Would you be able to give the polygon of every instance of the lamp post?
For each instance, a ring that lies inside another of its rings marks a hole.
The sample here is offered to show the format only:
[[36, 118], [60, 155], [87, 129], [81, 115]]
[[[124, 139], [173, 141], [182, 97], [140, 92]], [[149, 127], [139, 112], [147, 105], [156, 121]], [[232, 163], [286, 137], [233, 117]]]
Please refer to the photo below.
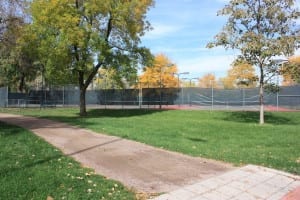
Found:
[[[199, 78], [195, 77], [193, 78], [183, 78], [181, 79], [188, 80], [189, 80], [189, 87], [192, 87], [192, 80], [199, 80]], [[188, 92], [188, 100], [190, 107], [192, 105], [191, 101], [190, 92]]]
[[107, 109], [107, 95], [106, 97], [107, 93], [106, 95], [107, 90], [106, 92], [107, 88], [107, 74], [105, 74], [104, 79], [104, 95], [105, 109]]
[[[173, 73], [173, 75], [177, 75], [178, 81], [178, 91], [180, 91], [180, 76], [182, 75], [186, 75], [190, 73], [188, 72], [183, 72], [179, 73]], [[181, 104], [183, 104], [183, 91], [181, 88]], [[180, 106], [180, 103], [178, 103], [178, 106]]]
[[159, 80], [160, 80], [159, 83], [160, 92], [159, 97], [160, 97], [159, 104], [159, 109], [163, 108], [162, 107], [162, 78], [163, 68], [166, 67], [170, 67], [175, 65], [173, 63], [169, 63], [165, 65], [160, 67], [160, 71], [158, 72], [160, 72], [159, 77], [160, 75]]
[[41, 70], [42, 85], [42, 89], [41, 102], [40, 101], [41, 106], [44, 105], [44, 104], [46, 100], [46, 92], [45, 87], [46, 83], [45, 78], [45, 68], [43, 64]]
[[139, 82], [137, 82], [139, 89], [139, 99], [138, 97], [139, 102], [139, 106], [140, 110], [142, 107], [143, 101], [142, 103], [143, 99], [143, 95], [142, 86], [142, 82], [137, 81]]
[[276, 84], [278, 88], [276, 92], [276, 109], [278, 113], [279, 107], [279, 66], [281, 65], [282, 68], [283, 66], [283, 64], [288, 62], [288, 59], [274, 59], [273, 61], [275, 62], [276, 66], [276, 73], [277, 77]]
[[160, 96], [159, 103], [159, 109], [162, 109], [162, 67], [160, 70], [160, 78], [159, 85], [160, 91], [160, 95], [159, 98]]
[[211, 108], [212, 112], [214, 108], [214, 88], [213, 81], [215, 80], [210, 80], [211, 88]]
[[102, 83], [100, 84], [98, 80], [98, 83], [96, 83], [99, 88], [103, 91], [104, 95], [104, 107], [106, 110], [107, 106], [106, 94], [107, 86], [107, 75], [105, 72], [103, 75], [99, 74], [101, 72], [98, 72], [96, 76], [96, 81], [101, 78], [102, 79], [104, 80], [100, 82]]
[[198, 80], [200, 79], [196, 77], [194, 78], [181, 78], [184, 80], [189, 80], [189, 86], [192, 87], [192, 80]]

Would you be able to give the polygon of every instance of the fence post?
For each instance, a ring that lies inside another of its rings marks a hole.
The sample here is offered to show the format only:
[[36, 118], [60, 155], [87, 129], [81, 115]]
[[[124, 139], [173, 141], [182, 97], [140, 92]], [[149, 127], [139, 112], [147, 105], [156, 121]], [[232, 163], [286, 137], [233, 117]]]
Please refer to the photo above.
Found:
[[63, 106], [64, 108], [65, 100], [65, 86], [63, 86], [63, 100], [62, 104], [63, 102]]
[[141, 110], [142, 106], [143, 95], [142, 90], [142, 86], [141, 81], [139, 84], [138, 82], [139, 88], [139, 107]]
[[191, 90], [189, 90], [188, 94], [188, 98], [189, 106], [191, 107], [192, 106], [190, 94]]
[[121, 96], [122, 109], [124, 109], [124, 90], [126, 89], [122, 89]]
[[211, 81], [211, 110], [215, 109], [214, 108], [214, 91], [213, 84], [213, 80], [209, 80]]
[[8, 86], [6, 86], [6, 98], [5, 107], [8, 107], [9, 105], [9, 98], [8, 100], [9, 96], [9, 93]]
[[183, 86], [181, 84], [181, 105], [185, 104], [184, 103], [184, 95]]
[[279, 109], [279, 94], [277, 90], [276, 95], [276, 110], [278, 113]]
[[107, 93], [107, 90], [105, 85], [104, 92], [104, 97], [105, 109], [107, 109], [107, 95], [106, 97]]
[[243, 105], [243, 109], [245, 106], [245, 88], [242, 88], [242, 93], [243, 97], [242, 101]]

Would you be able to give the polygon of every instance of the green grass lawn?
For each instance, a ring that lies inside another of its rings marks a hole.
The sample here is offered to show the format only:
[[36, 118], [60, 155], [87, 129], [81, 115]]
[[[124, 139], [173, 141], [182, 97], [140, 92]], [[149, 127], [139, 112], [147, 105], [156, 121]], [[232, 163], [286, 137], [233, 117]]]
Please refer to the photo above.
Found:
[[158, 147], [175, 151], [194, 156], [199, 156], [229, 162], [238, 165], [250, 163], [265, 166], [282, 170], [296, 174], [300, 174], [300, 112], [282, 112], [266, 113], [265, 119], [266, 123], [264, 126], [258, 125], [259, 112], [221, 112], [177, 110], [162, 111], [158, 110], [88, 110], [88, 117], [78, 117], [78, 108], [57, 109], [12, 109], [3, 111], [15, 112], [19, 114], [32, 115], [40, 117], [48, 117], [70, 123], [102, 133], [118, 136], [138, 141]]
[[5, 124], [0, 122], [0, 199], [6, 200], [13, 199], [29, 199], [46, 200], [48, 196], [57, 199], [125, 199], [135, 199], [135, 194], [124, 188], [120, 183], [105, 179], [105, 178], [94, 174], [93, 170], [81, 167], [79, 163], [68, 157], [63, 156], [61, 152], [28, 131], [17, 127]]

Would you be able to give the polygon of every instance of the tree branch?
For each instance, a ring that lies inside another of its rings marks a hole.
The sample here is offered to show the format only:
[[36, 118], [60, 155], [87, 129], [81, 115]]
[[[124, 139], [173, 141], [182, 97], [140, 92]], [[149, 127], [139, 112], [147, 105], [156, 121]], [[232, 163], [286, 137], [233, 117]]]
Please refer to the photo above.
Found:
[[108, 42], [112, 29], [112, 25], [113, 19], [111, 12], [109, 14], [109, 19], [107, 25], [107, 29], [106, 34], [105, 41]]

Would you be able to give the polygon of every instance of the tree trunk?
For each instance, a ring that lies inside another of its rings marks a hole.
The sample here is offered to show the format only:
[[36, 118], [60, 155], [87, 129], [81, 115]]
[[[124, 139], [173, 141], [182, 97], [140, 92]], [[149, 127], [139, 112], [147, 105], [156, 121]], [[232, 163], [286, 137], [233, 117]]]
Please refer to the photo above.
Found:
[[102, 64], [100, 61], [94, 68], [92, 72], [89, 75], [86, 80], [85, 82], [84, 77], [84, 71], [78, 71], [78, 78], [80, 90], [80, 116], [85, 116], [87, 115], [86, 106], [86, 91], [88, 87], [88, 86], [93, 80], [93, 79], [97, 73], [99, 68], [100, 68]]
[[23, 92], [24, 91], [25, 81], [25, 76], [23, 72], [20, 77], [19, 86], [18, 88], [19, 92]]
[[263, 66], [260, 66], [260, 84], [259, 97], [260, 111], [260, 115], [259, 124], [264, 124], [264, 75]]
[[88, 87], [85, 87], [84, 80], [84, 73], [83, 71], [79, 71], [78, 73], [79, 77], [78, 77], [79, 82], [80, 94], [80, 116], [85, 116], [87, 115], [86, 108], [86, 98], [85, 100], [86, 94], [86, 88]]
[[264, 91], [263, 84], [260, 84], [259, 100], [260, 106], [260, 119], [259, 123], [262, 124], [264, 124]]
[[85, 97], [86, 93], [86, 89], [84, 88], [80, 88], [80, 116], [85, 116], [87, 115], [86, 108], [86, 101]]

